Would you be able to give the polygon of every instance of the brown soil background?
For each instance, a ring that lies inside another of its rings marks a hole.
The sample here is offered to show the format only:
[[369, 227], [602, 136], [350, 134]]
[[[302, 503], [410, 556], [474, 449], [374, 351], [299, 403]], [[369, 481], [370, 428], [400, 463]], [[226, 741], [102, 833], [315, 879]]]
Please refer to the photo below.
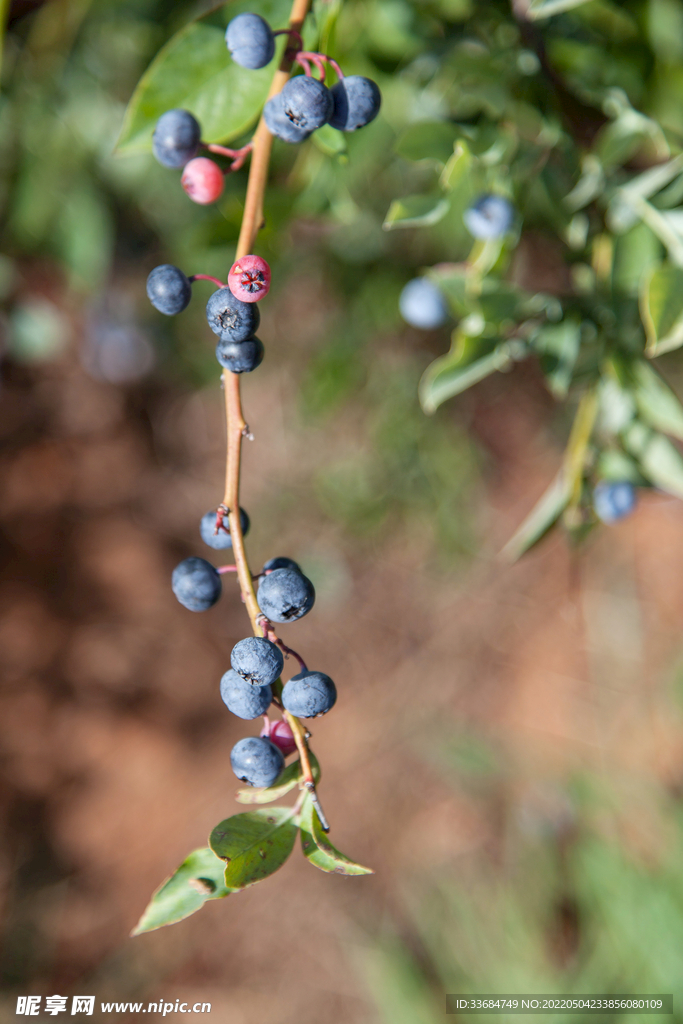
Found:
[[[546, 430], [551, 405], [532, 370], [482, 384], [468, 401], [473, 427], [489, 459], [478, 510], [484, 543], [481, 555], [449, 574], [427, 570], [420, 536], [397, 533], [361, 555], [306, 499], [310, 473], [333, 451], [340, 429], [363, 436], [354, 420], [304, 428], [292, 413], [296, 371], [282, 350], [244, 385], [247, 417], [257, 439], [245, 450], [244, 501], [255, 523], [248, 542], [254, 566], [277, 553], [323, 552], [333, 578], [312, 615], [282, 635], [337, 680], [341, 697], [333, 714], [313, 724], [314, 747], [323, 765], [322, 799], [333, 825], [333, 842], [377, 873], [357, 880], [319, 874], [297, 854], [265, 884], [208, 906], [185, 923], [134, 939], [127, 938], [153, 890], [220, 819], [238, 811], [228, 757], [232, 743], [253, 729], [225, 712], [217, 686], [233, 644], [245, 634], [246, 617], [229, 578], [218, 606], [197, 617], [175, 603], [168, 581], [179, 558], [201, 553], [197, 517], [221, 497], [223, 413], [219, 388], [193, 393], [155, 384], [123, 389], [94, 381], [80, 368], [74, 348], [63, 360], [30, 368], [5, 363], [0, 403], [0, 518], [3, 532], [0, 601], [2, 796], [3, 1020], [15, 1020], [16, 994], [91, 993], [102, 999], [211, 1001], [214, 1020], [230, 1023], [364, 1024], [379, 1019], [356, 965], [367, 939], [402, 917], [403, 898], [425, 862], [441, 868], [496, 850], [508, 815], [542, 806], [553, 786], [578, 766], [607, 775], [635, 794], [655, 780], [677, 783], [683, 764], [681, 720], [666, 696], [678, 656], [683, 605], [683, 505], [649, 494], [629, 521], [599, 533], [578, 557], [556, 535], [514, 568], [492, 557], [551, 479], [560, 456]], [[479, 799], [444, 776], [430, 757], [430, 737], [478, 731], [504, 752], [510, 769], [495, 799]], [[273, 495], [295, 482], [298, 505], [284, 516]], [[653, 840], [645, 817], [632, 838], [645, 847]]]

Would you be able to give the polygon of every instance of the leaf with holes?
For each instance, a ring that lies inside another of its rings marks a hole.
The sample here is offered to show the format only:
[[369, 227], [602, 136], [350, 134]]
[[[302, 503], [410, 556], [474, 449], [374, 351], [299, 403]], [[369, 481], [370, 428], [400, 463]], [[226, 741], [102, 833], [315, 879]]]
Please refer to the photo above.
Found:
[[300, 824], [302, 848], [305, 855], [310, 862], [324, 872], [341, 874], [349, 876], [365, 875], [374, 873], [372, 870], [352, 861], [338, 851], [329, 841], [326, 834], [323, 830], [310, 798], [307, 796], [303, 805]]
[[240, 890], [252, 885], [273, 873], [285, 862], [293, 848], [297, 832], [292, 808], [274, 807], [267, 809], [259, 809], [232, 816], [215, 827], [209, 839], [210, 846], [215, 854], [227, 863], [225, 870], [225, 886], [231, 889]]
[[171, 876], [157, 889], [140, 920], [131, 934], [138, 935], [182, 920], [199, 910], [207, 900], [218, 899], [228, 896], [231, 891], [224, 883], [224, 864], [208, 847], [194, 850]]

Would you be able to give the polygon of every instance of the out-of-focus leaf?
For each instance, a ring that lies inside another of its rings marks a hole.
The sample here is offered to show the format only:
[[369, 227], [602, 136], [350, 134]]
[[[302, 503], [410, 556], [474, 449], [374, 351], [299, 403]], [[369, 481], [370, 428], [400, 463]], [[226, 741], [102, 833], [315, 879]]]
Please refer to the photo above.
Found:
[[653, 368], [640, 359], [633, 365], [633, 393], [638, 410], [642, 419], [650, 426], [683, 441], [683, 406], [671, 389]]
[[[275, 801], [295, 788], [301, 777], [300, 761], [296, 760], [285, 768], [274, 785], [268, 788], [248, 787], [237, 790], [236, 799], [243, 804], [265, 804]], [[308, 751], [315, 783], [320, 780], [320, 767], [314, 754]]]
[[384, 230], [390, 230], [398, 228], [429, 226], [437, 223], [447, 214], [449, 207], [449, 200], [443, 196], [427, 195], [413, 195], [394, 200], [391, 204], [383, 225]]
[[683, 268], [665, 264], [652, 270], [644, 279], [640, 299], [640, 310], [647, 337], [647, 354], [651, 357], [673, 350], [683, 344]]
[[[141, 79], [129, 103], [118, 143], [119, 152], [131, 152], [150, 148], [153, 128], [161, 114], [172, 108], [189, 109], [201, 123], [203, 141], [224, 142], [241, 135], [257, 118], [265, 101], [273, 74], [273, 64], [259, 70], [244, 69], [231, 59], [225, 43], [225, 29], [202, 18], [184, 27], [162, 48]], [[274, 25], [286, 24], [290, 4], [284, 0], [260, 0], [258, 12]], [[230, 17], [252, 8], [250, 3], [238, 0], [230, 5]]]
[[208, 847], [194, 850], [171, 876], [156, 891], [131, 935], [136, 935], [178, 922], [199, 910], [207, 900], [223, 898], [229, 895], [231, 890], [224, 885], [224, 864]]
[[329, 841], [321, 826], [319, 819], [309, 796], [307, 796], [302, 807], [300, 824], [302, 849], [308, 860], [322, 871], [350, 876], [367, 875], [373, 873], [372, 869], [363, 866], [352, 861], [337, 850]]
[[563, 468], [509, 541], [502, 550], [501, 557], [509, 561], [515, 561], [539, 542], [557, 521], [568, 505], [571, 497], [571, 488], [568, 476]]
[[540, 363], [551, 391], [557, 398], [563, 398], [567, 394], [580, 348], [581, 328], [577, 321], [567, 320], [555, 325], [544, 325], [534, 337], [533, 344], [541, 355]]
[[453, 155], [455, 141], [460, 133], [458, 126], [450, 122], [439, 121], [437, 122], [418, 122], [407, 129], [398, 139], [395, 146], [395, 150], [398, 155], [412, 161], [430, 160], [445, 164]]
[[288, 858], [293, 848], [297, 832], [292, 809], [285, 807], [274, 807], [267, 809], [260, 809], [235, 815], [221, 822], [212, 831], [209, 842], [214, 853], [228, 864], [225, 870], [225, 885], [232, 890], [241, 890], [258, 882], [276, 871]]
[[463, 364], [463, 354], [467, 347], [465, 342], [461, 342], [460, 337], [457, 333], [455, 344], [448, 353], [431, 363], [422, 377], [419, 387], [419, 396], [422, 407], [426, 413], [431, 414], [446, 400], [466, 390], [495, 371], [508, 368], [512, 364], [513, 360], [508, 344], [500, 345], [485, 356]]
[[635, 423], [623, 433], [624, 447], [637, 461], [645, 477], [656, 487], [679, 498], [683, 498], [683, 458], [671, 441], [641, 423]]

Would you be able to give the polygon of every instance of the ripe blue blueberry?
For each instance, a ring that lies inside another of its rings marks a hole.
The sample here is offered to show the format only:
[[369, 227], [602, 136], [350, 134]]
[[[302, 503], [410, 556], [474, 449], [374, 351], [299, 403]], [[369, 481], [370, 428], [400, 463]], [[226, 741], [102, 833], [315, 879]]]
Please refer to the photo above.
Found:
[[[217, 513], [213, 510], [206, 513], [200, 521], [200, 534], [203, 541], [210, 547], [216, 550], [225, 550], [232, 547], [232, 539], [230, 535], [228, 516], [223, 517], [221, 528], [216, 532]], [[240, 522], [243, 536], [248, 533], [250, 526], [250, 518], [244, 509], [240, 508]]]
[[250, 684], [240, 677], [237, 672], [231, 669], [224, 674], [221, 680], [220, 687], [221, 696], [228, 709], [238, 717], [244, 720], [252, 720], [266, 713], [272, 701], [272, 691], [270, 686], [257, 687]]
[[334, 706], [337, 698], [336, 688], [332, 679], [324, 673], [312, 671], [304, 671], [294, 676], [285, 684], [282, 694], [282, 702], [284, 707], [289, 713], [298, 717], [307, 718], [317, 717], [326, 713]]
[[636, 503], [636, 492], [634, 486], [628, 481], [600, 481], [593, 490], [593, 503], [595, 511], [600, 520], [606, 524], [611, 524], [626, 516], [632, 512]]
[[214, 605], [220, 597], [221, 591], [221, 579], [214, 566], [202, 558], [194, 557], [189, 557], [177, 565], [172, 574], [172, 589], [179, 602], [190, 610], [198, 612], [206, 610]]
[[333, 110], [333, 101], [331, 92], [324, 84], [315, 78], [303, 75], [299, 75], [287, 81], [281, 92], [284, 115], [297, 127], [308, 132], [312, 132], [326, 123], [331, 117]]
[[147, 279], [146, 288], [149, 300], [157, 310], [166, 315], [176, 315], [188, 306], [192, 294], [190, 282], [184, 273], [178, 268], [172, 265], [165, 264], [156, 267], [150, 273]]
[[275, 50], [275, 41], [273, 33], [268, 23], [260, 15], [253, 13], [242, 13], [231, 20], [226, 31], [226, 44], [234, 61], [241, 66], [250, 69], [258, 69], [264, 67], [272, 60]]
[[260, 324], [260, 312], [256, 303], [246, 303], [235, 297], [228, 286], [215, 290], [207, 302], [206, 311], [207, 321], [212, 331], [223, 340], [237, 342], [245, 341], [254, 336]]
[[164, 113], [159, 119], [153, 134], [152, 145], [154, 155], [161, 164], [170, 168], [181, 168], [197, 155], [201, 137], [201, 129], [197, 120], [189, 111], [181, 109], [173, 109]]
[[285, 142], [292, 144], [300, 143], [306, 140], [311, 134], [310, 130], [298, 127], [286, 116], [282, 93], [278, 93], [265, 103], [263, 114], [266, 125], [271, 134]]
[[234, 373], [247, 373], [252, 371], [260, 365], [264, 355], [264, 348], [262, 342], [256, 336], [241, 342], [236, 342], [228, 339], [219, 341], [216, 350], [216, 357], [220, 365]]
[[270, 686], [279, 678], [284, 666], [283, 654], [278, 647], [266, 638], [256, 637], [249, 637], [236, 644], [231, 653], [231, 663], [232, 667], [244, 681], [255, 687], [261, 687]]
[[339, 80], [331, 91], [333, 102], [333, 112], [329, 120], [330, 125], [339, 130], [347, 132], [355, 131], [371, 122], [378, 114], [381, 103], [381, 93], [375, 82], [365, 77], [352, 75]]
[[270, 787], [276, 780], [284, 768], [284, 757], [281, 751], [268, 739], [259, 737], [250, 737], [240, 740], [233, 748], [230, 755], [232, 770], [239, 779], [249, 785], [257, 787]]
[[482, 240], [488, 240], [500, 238], [510, 230], [513, 221], [514, 211], [509, 201], [502, 196], [492, 194], [483, 196], [462, 215], [466, 227], [475, 238]]
[[263, 566], [262, 573], [271, 572], [276, 569], [285, 568], [293, 569], [298, 572], [301, 572], [300, 566], [293, 560], [287, 557], [282, 556], [269, 559]]
[[425, 330], [435, 329], [443, 325], [448, 317], [448, 309], [444, 298], [438, 287], [430, 279], [423, 277], [411, 279], [404, 287], [399, 298], [399, 310], [404, 320], [412, 326]]
[[276, 622], [287, 622], [299, 619], [310, 611], [315, 601], [315, 591], [312, 582], [300, 572], [291, 568], [279, 568], [261, 578], [258, 589], [257, 598], [260, 609], [269, 620]]

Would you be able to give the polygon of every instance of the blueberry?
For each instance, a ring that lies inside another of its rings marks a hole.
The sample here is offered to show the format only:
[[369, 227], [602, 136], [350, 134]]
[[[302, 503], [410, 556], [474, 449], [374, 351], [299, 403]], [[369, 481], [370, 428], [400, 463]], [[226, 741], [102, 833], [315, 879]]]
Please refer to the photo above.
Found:
[[235, 672], [246, 682], [255, 687], [269, 687], [279, 678], [284, 666], [283, 654], [277, 646], [267, 639], [259, 637], [249, 637], [236, 644], [231, 653], [231, 665]]
[[224, 674], [221, 680], [220, 687], [221, 697], [230, 711], [238, 717], [244, 720], [252, 720], [266, 713], [272, 701], [272, 691], [270, 686], [256, 687], [242, 679], [238, 673], [231, 669]]
[[462, 215], [466, 227], [475, 238], [485, 240], [500, 238], [510, 230], [514, 214], [513, 208], [509, 201], [502, 196], [490, 194], [483, 196]]
[[284, 113], [293, 125], [310, 133], [328, 122], [332, 114], [334, 105], [331, 92], [324, 84], [315, 78], [303, 75], [288, 80], [281, 91]]
[[307, 139], [311, 133], [309, 130], [298, 127], [285, 114], [283, 98], [281, 92], [266, 102], [263, 113], [266, 125], [271, 134], [285, 142], [293, 144], [300, 143]]
[[221, 582], [220, 577], [214, 566], [204, 559], [196, 557], [189, 557], [177, 565], [172, 574], [172, 589], [179, 602], [190, 610], [198, 612], [206, 610], [214, 605], [220, 597], [221, 591]]
[[284, 757], [281, 751], [268, 739], [259, 737], [249, 737], [241, 740], [233, 747], [230, 755], [232, 770], [240, 780], [252, 786], [261, 787], [268, 787], [272, 785], [282, 772], [284, 765]]
[[336, 129], [347, 132], [354, 131], [370, 123], [378, 114], [381, 103], [381, 96], [380, 91], [376, 83], [365, 77], [352, 75], [341, 79], [331, 90], [334, 107], [329, 122]]
[[636, 501], [636, 492], [634, 486], [628, 481], [600, 481], [593, 490], [593, 503], [595, 511], [600, 520], [606, 524], [611, 524], [628, 515], [633, 511]]
[[146, 289], [149, 300], [156, 309], [166, 315], [173, 315], [177, 314], [186, 308], [190, 301], [192, 293], [190, 282], [184, 273], [178, 268], [169, 264], [163, 264], [153, 269], [147, 279]]
[[301, 572], [300, 566], [293, 560], [284, 556], [280, 556], [271, 559], [264, 564], [262, 572], [264, 573], [272, 571], [276, 569], [285, 568], [293, 569], [298, 572]]
[[[210, 547], [216, 550], [225, 550], [232, 547], [232, 541], [229, 530], [229, 524], [227, 516], [223, 518], [221, 527], [216, 533], [217, 512], [212, 510], [206, 513], [200, 521], [200, 534], [203, 541]], [[243, 536], [248, 533], [250, 526], [250, 519], [244, 509], [240, 508], [240, 520]]]
[[215, 291], [209, 298], [206, 308], [206, 317], [211, 330], [223, 340], [237, 342], [245, 341], [254, 336], [260, 324], [260, 314], [257, 304], [244, 302], [234, 296], [230, 288], [226, 286]]
[[444, 297], [438, 287], [426, 277], [419, 277], [413, 279], [406, 284], [401, 293], [399, 300], [399, 310], [404, 320], [412, 326], [423, 329], [434, 329], [440, 327], [447, 321], [448, 311]]
[[159, 163], [170, 168], [181, 168], [197, 155], [201, 137], [201, 129], [197, 120], [189, 111], [181, 109], [173, 109], [164, 113], [159, 119], [153, 134], [152, 143], [153, 153]]
[[257, 600], [261, 610], [269, 620], [276, 622], [285, 622], [297, 620], [309, 612], [313, 606], [315, 599], [315, 591], [312, 582], [300, 572], [291, 568], [279, 568], [261, 578], [258, 589]]
[[337, 697], [336, 687], [332, 679], [324, 673], [312, 671], [304, 671], [292, 677], [285, 685], [282, 692], [282, 702], [284, 707], [289, 713], [298, 717], [309, 718], [321, 716], [330, 710], [335, 704]]
[[241, 66], [250, 69], [258, 69], [264, 67], [272, 60], [275, 50], [275, 41], [273, 33], [268, 23], [260, 15], [253, 13], [242, 13], [231, 20], [226, 31], [226, 44], [234, 61]]
[[264, 349], [262, 342], [256, 336], [245, 341], [237, 342], [230, 340], [220, 340], [216, 348], [216, 357], [220, 365], [234, 373], [249, 373], [259, 366], [263, 359]]

